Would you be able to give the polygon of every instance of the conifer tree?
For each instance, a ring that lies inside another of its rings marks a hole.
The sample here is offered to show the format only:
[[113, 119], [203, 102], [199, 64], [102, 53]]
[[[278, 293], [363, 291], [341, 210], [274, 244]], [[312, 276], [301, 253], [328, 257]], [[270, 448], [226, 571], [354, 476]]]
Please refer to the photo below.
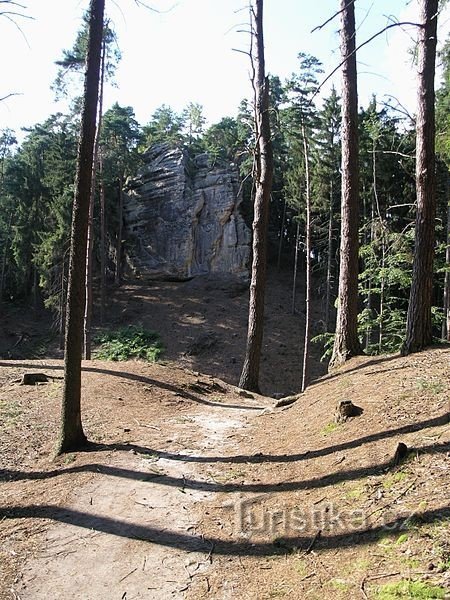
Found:
[[436, 200], [435, 151], [435, 96], [434, 87], [437, 33], [438, 0], [420, 0], [420, 11], [421, 9], [418, 46], [418, 70], [419, 74], [417, 98], [416, 139], [416, 184], [417, 204], [413, 269], [412, 282], [409, 300], [405, 342], [402, 348], [404, 354], [420, 351], [432, 343], [432, 320], [431, 311], [432, 301]]
[[91, 0], [89, 16], [89, 35], [81, 126], [78, 153], [71, 235], [71, 249], [70, 253], [65, 347], [64, 382], [62, 405], [61, 426], [58, 454], [79, 449], [87, 442], [83, 429], [81, 417], [81, 366], [83, 330], [82, 326], [85, 301], [85, 290], [84, 283], [85, 277], [88, 219], [97, 113], [104, 12], [104, 0]]
[[362, 352], [358, 336], [357, 320], [358, 310], [358, 245], [359, 201], [358, 131], [358, 123], [357, 88], [355, 11], [353, 2], [341, 0], [341, 52], [344, 63], [342, 69], [342, 163], [341, 228], [339, 286], [336, 330], [332, 357], [330, 361], [330, 368], [337, 366], [353, 356]]

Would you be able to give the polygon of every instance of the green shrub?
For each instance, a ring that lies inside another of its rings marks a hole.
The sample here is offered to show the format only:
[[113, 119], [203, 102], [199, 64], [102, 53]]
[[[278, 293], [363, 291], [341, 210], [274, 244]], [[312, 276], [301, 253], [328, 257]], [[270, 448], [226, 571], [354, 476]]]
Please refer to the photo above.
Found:
[[95, 338], [95, 342], [100, 346], [95, 352], [95, 358], [103, 360], [107, 360], [120, 361], [132, 358], [139, 358], [153, 362], [157, 361], [160, 357], [164, 350], [157, 333], [147, 330], [140, 326], [130, 326], [113, 331], [109, 331], [102, 334]]

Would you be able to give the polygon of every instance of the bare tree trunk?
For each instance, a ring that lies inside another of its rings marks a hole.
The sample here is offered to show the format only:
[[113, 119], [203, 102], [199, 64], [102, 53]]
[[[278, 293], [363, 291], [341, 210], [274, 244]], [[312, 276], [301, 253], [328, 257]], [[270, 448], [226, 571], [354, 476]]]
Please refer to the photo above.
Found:
[[37, 266], [34, 263], [33, 268], [33, 308], [36, 312], [39, 306], [39, 279]]
[[304, 392], [308, 384], [309, 376], [309, 354], [310, 340], [311, 318], [311, 253], [312, 249], [311, 236], [311, 195], [310, 184], [309, 161], [308, 143], [304, 126], [302, 126], [303, 145], [305, 162], [306, 198], [306, 274], [305, 307], [305, 325], [304, 346], [303, 359], [302, 382], [301, 392]]
[[123, 180], [121, 175], [118, 181], [118, 195], [119, 201], [118, 216], [119, 220], [118, 225], [118, 233], [116, 249], [116, 261], [115, 280], [115, 284], [120, 287], [122, 275], [121, 274], [122, 250], [122, 241], [123, 219]]
[[255, 124], [257, 145], [256, 152], [256, 173], [253, 230], [253, 255], [250, 291], [248, 329], [245, 359], [239, 383], [240, 387], [255, 392], [259, 392], [259, 376], [261, 352], [262, 346], [267, 254], [267, 234], [269, 209], [273, 172], [273, 155], [270, 130], [269, 109], [269, 83], [265, 73], [263, 30], [263, 0], [254, 0], [251, 10], [253, 17], [255, 31], [256, 55], [254, 59], [255, 75]]
[[297, 222], [295, 242], [295, 248], [294, 267], [293, 276], [292, 299], [292, 314], [295, 315], [296, 309], [296, 288], [297, 284], [298, 262], [299, 246], [300, 230], [300, 226], [299, 222]]
[[83, 446], [87, 441], [83, 430], [81, 416], [81, 368], [83, 333], [83, 319], [85, 300], [85, 277], [88, 219], [96, 125], [102, 41], [103, 35], [104, 0], [90, 0], [89, 37], [80, 135], [72, 221], [67, 306], [65, 349], [64, 384], [62, 404], [61, 427], [58, 450], [58, 454], [76, 450]]
[[65, 320], [65, 273], [66, 255], [66, 251], [63, 256], [61, 268], [60, 291], [59, 316], [59, 347], [61, 350], [64, 349], [64, 345], [65, 327], [64, 328]]
[[96, 185], [96, 177], [98, 156], [102, 122], [104, 81], [105, 77], [105, 67], [106, 47], [105, 40], [103, 40], [100, 76], [100, 84], [98, 108], [98, 121], [94, 146], [94, 151], [92, 173], [92, 177], [88, 221], [88, 228], [85, 283], [86, 291], [86, 297], [84, 319], [84, 357], [87, 361], [91, 359], [91, 331], [92, 313], [93, 297], [92, 284], [94, 233], [94, 209]]
[[333, 240], [333, 210], [334, 206], [333, 197], [333, 182], [330, 180], [330, 202], [328, 226], [328, 249], [327, 264], [326, 287], [325, 312], [325, 332], [329, 332], [330, 322], [330, 307], [331, 299], [332, 277], [332, 262]]
[[382, 231], [382, 255], [381, 268], [382, 274], [381, 278], [380, 295], [380, 301], [379, 324], [379, 339], [378, 343], [379, 353], [381, 354], [382, 350], [382, 346], [384, 333], [384, 312], [385, 290], [385, 278], [384, 273], [386, 257], [386, 252], [384, 235], [384, 231]]
[[95, 186], [95, 165], [96, 159], [94, 150], [94, 164], [92, 178], [92, 187], [90, 197], [88, 219], [87, 245], [85, 283], [85, 290], [86, 298], [84, 314], [84, 357], [87, 361], [91, 359], [91, 331], [92, 309], [92, 266], [94, 235], [93, 221]]
[[277, 270], [280, 271], [281, 265], [282, 248], [283, 244], [283, 239], [285, 223], [287, 205], [286, 198], [284, 201], [282, 216], [282, 219], [280, 232], [280, 236], [278, 248], [277, 266]]
[[[385, 251], [384, 224], [381, 215], [379, 200], [378, 196], [377, 179], [376, 148], [376, 137], [374, 133], [372, 141], [372, 188], [371, 213], [370, 241], [371, 247], [375, 240], [376, 234], [375, 225], [377, 220], [380, 224], [382, 240], [382, 257], [381, 268], [383, 273], [385, 265]], [[383, 334], [384, 302], [384, 297], [385, 279], [383, 275], [381, 281], [380, 300], [379, 323], [379, 331], [378, 340], [379, 352], [381, 352]], [[367, 308], [371, 317], [372, 305], [372, 279], [370, 276], [368, 280], [367, 301]], [[366, 331], [366, 342], [365, 349], [368, 350], [372, 335], [372, 328], [369, 321]]]
[[100, 322], [103, 326], [105, 315], [105, 288], [106, 266], [106, 235], [105, 194], [103, 176], [103, 157], [100, 151], [99, 158], [100, 193], [101, 238], [100, 242], [101, 247], [100, 250]]
[[434, 87], [437, 32], [437, 22], [438, 0], [420, 0], [421, 10], [418, 49], [418, 69], [419, 73], [416, 127], [416, 182], [417, 204], [412, 282], [409, 300], [406, 330], [406, 337], [402, 350], [402, 355], [419, 351], [432, 344], [432, 324], [431, 313], [433, 278], [436, 200], [435, 151], [435, 96]]
[[0, 304], [3, 300], [4, 282], [5, 278], [7, 257], [11, 231], [12, 225], [13, 211], [11, 210], [8, 221], [8, 226], [4, 249], [2, 259], [2, 264], [0, 278]]
[[332, 368], [341, 364], [353, 356], [361, 354], [362, 350], [358, 337], [357, 325], [358, 303], [358, 251], [359, 197], [358, 129], [357, 82], [354, 3], [347, 0], [340, 0], [341, 14], [341, 53], [345, 61], [342, 72], [342, 127], [341, 132], [342, 154], [342, 182], [340, 264], [337, 321], [333, 352], [329, 367]]
[[446, 237], [446, 268], [444, 280], [444, 284], [443, 305], [444, 311], [442, 327], [442, 339], [450, 340], [450, 170], [447, 170], [446, 184], [445, 187], [447, 203], [447, 214]]

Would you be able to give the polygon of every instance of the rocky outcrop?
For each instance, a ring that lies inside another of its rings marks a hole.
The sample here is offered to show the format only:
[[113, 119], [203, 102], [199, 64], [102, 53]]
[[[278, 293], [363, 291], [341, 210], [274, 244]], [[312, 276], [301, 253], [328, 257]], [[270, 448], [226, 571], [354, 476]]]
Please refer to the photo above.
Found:
[[183, 149], [161, 144], [152, 147], [145, 153], [145, 164], [137, 178], [128, 181], [124, 204], [124, 220], [126, 244], [125, 253], [129, 270], [135, 275], [146, 278], [163, 278], [184, 279], [199, 275], [213, 274], [247, 276], [250, 251], [250, 231], [244, 221], [239, 208], [241, 201], [239, 174], [235, 165], [212, 166], [204, 153], [191, 160]]

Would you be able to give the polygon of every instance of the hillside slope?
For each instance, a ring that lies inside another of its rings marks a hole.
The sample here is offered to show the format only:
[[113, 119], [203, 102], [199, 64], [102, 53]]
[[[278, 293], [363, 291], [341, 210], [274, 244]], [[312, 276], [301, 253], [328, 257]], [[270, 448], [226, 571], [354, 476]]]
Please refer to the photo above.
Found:
[[[0, 524], [1, 598], [150, 598], [295, 598], [443, 598], [450, 588], [450, 438], [449, 415], [450, 348], [436, 348], [413, 356], [360, 357], [314, 384], [288, 408], [274, 408], [274, 399], [244, 394], [231, 385], [210, 376], [179, 368], [175, 363], [151, 365], [138, 362], [110, 363], [94, 361], [83, 364], [83, 419], [90, 439], [98, 443], [85, 452], [53, 460], [52, 449], [57, 433], [62, 361], [1, 362], [1, 467]], [[360, 415], [338, 426], [334, 421], [335, 405], [347, 398], [363, 410]], [[32, 369], [56, 376], [52, 383], [31, 387], [16, 383], [21, 374]], [[408, 455], [396, 465], [393, 457], [400, 442], [407, 445]]]

